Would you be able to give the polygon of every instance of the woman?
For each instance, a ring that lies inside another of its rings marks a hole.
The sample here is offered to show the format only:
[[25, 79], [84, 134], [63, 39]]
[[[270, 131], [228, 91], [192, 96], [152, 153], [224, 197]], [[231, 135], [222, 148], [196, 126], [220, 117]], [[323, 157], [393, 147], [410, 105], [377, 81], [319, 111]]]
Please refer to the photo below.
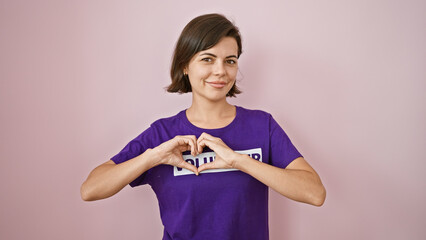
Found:
[[82, 198], [87, 201], [97, 200], [109, 197], [115, 194], [128, 184], [133, 187], [144, 184], [150, 184], [158, 199], [164, 231], [164, 239], [268, 239], [268, 187], [293, 200], [321, 206], [325, 199], [325, 190], [319, 177], [293, 145], [283, 130], [269, 113], [257, 110], [250, 110], [229, 104], [226, 98], [235, 96], [240, 93], [235, 82], [238, 69], [238, 60], [242, 52], [241, 38], [237, 27], [223, 16], [216, 14], [206, 14], [198, 17], [189, 22], [182, 32], [175, 49], [171, 70], [172, 84], [168, 87], [168, 91], [181, 93], [192, 92], [192, 106], [171, 117], [157, 120], [146, 130], [133, 140], [119, 153], [93, 170], [81, 187]]

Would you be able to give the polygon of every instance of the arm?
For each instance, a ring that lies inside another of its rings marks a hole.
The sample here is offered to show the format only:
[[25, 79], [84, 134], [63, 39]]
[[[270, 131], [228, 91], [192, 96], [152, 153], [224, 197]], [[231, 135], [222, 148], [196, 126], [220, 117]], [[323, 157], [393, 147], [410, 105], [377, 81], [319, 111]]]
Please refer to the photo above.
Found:
[[219, 138], [215, 138], [210, 135], [203, 133], [198, 140], [198, 152], [200, 152], [204, 146], [207, 146], [217, 153], [215, 161], [201, 165], [198, 170], [200, 172], [207, 169], [222, 168], [236, 168], [252, 176], [273, 189], [282, 195], [296, 201], [307, 203], [317, 206], [321, 206], [325, 200], [326, 192], [317, 173], [302, 157], [296, 159], [288, 165], [286, 169], [279, 168], [253, 159], [247, 155], [236, 153], [231, 149]]
[[253, 159], [247, 155], [241, 155], [235, 162], [234, 167], [252, 176], [273, 189], [282, 195], [287, 197], [293, 200], [310, 204], [317, 206], [321, 206], [325, 202], [326, 191], [318, 175], [310, 165], [301, 157], [294, 160], [288, 165], [286, 169], [279, 168]]
[[194, 166], [184, 161], [181, 153], [184, 151], [190, 150], [194, 156], [197, 154], [195, 146], [195, 136], [176, 136], [176, 137], [159, 145], [153, 149], [148, 149], [143, 153], [136, 157], [120, 164], [116, 164], [111, 160], [108, 161], [95, 168], [89, 175], [87, 179], [82, 185], [80, 190], [82, 199], [86, 201], [91, 201], [98, 200], [110, 197], [114, 195], [139, 176], [151, 168], [152, 168], [161, 164], [166, 164], [188, 169], [198, 175], [198, 169]]
[[110, 197], [117, 193], [140, 175], [154, 166], [152, 153], [152, 149], [149, 149], [142, 154], [132, 159], [117, 165], [111, 160], [108, 161], [95, 168], [89, 175], [86, 181], [82, 185], [80, 190], [82, 199], [86, 201], [91, 201], [98, 200]]

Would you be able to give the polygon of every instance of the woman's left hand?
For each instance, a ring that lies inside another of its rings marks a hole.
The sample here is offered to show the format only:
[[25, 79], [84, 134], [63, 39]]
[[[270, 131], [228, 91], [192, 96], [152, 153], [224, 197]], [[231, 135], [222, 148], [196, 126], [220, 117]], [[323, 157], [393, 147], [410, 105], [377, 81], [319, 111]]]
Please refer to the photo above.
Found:
[[227, 146], [220, 138], [214, 137], [206, 133], [202, 133], [197, 141], [198, 152], [201, 153], [203, 148], [206, 146], [213, 150], [216, 154], [216, 157], [214, 161], [202, 165], [198, 168], [198, 172], [209, 169], [220, 169], [218, 168], [225, 169], [234, 168], [236, 162], [239, 158], [241, 154], [237, 153]]

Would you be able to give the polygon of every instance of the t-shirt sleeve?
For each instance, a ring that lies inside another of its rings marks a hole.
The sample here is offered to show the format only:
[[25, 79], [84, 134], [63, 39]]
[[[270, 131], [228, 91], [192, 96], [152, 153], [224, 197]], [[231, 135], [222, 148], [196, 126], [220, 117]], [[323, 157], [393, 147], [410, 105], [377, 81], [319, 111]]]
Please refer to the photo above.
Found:
[[271, 165], [282, 168], [286, 168], [291, 162], [297, 158], [302, 156], [293, 144], [285, 132], [272, 116], [270, 116], [270, 161]]
[[[150, 127], [134, 139], [127, 144], [120, 152], [111, 158], [114, 163], [119, 164], [127, 161], [136, 157], [145, 152], [148, 148], [152, 148], [152, 140], [151, 142], [153, 131], [152, 127]], [[148, 183], [147, 179], [147, 175], [149, 175], [150, 169], [142, 174], [129, 184], [132, 187], [134, 187]]]

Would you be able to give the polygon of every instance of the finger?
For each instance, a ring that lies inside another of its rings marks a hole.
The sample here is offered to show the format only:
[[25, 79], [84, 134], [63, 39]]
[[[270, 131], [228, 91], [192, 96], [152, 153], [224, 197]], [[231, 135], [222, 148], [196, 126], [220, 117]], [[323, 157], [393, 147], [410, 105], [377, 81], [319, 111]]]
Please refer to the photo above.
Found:
[[203, 139], [216, 140], [220, 138], [218, 138], [213, 136], [207, 133], [203, 132], [200, 136], [199, 139]]
[[203, 152], [203, 148], [206, 146], [199, 141], [201, 140], [197, 140], [197, 149], [198, 153], [202, 153]]
[[202, 152], [203, 148], [207, 145], [203, 142], [203, 140], [207, 140], [205, 139], [212, 141], [214, 140], [214, 137], [209, 134], [208, 134], [204, 132], [203, 132], [197, 140], [197, 148], [199, 152]]
[[207, 163], [206, 163], [202, 165], [198, 168], [198, 172], [201, 173], [203, 171], [210, 169], [215, 169], [217, 168], [216, 165], [215, 161]]
[[176, 137], [175, 137], [177, 141], [179, 146], [183, 146], [187, 145], [188, 146], [184, 148], [184, 151], [189, 150], [191, 150], [191, 154], [194, 156], [198, 155], [197, 154], [196, 143], [195, 138], [193, 138], [189, 136], [178, 136]]
[[200, 142], [203, 138], [203, 134], [205, 133], [203, 133], [198, 137], [197, 142], [197, 149], [199, 153], [201, 153], [203, 149], [204, 146], [200, 145]]
[[197, 175], [199, 175], [199, 171], [198, 170], [194, 165], [190, 164], [185, 161], [184, 161], [180, 163], [179, 166], [176, 167], [183, 168], [184, 168], [193, 172]]
[[198, 154], [197, 144], [197, 140], [195, 135], [188, 135], [184, 137], [188, 139], [190, 139], [188, 140], [192, 143], [191, 148], [191, 153], [193, 156], [197, 156]]
[[198, 152], [201, 152], [199, 153], [203, 152], [204, 147], [206, 146], [204, 142], [202, 141], [197, 141], [197, 144]]
[[218, 142], [223, 142], [221, 138], [215, 137], [206, 133], [202, 133], [198, 139], [197, 140], [197, 144], [202, 141], [204, 140], [208, 140], [210, 141], [220, 143]]
[[197, 144], [197, 139], [195, 135], [188, 135], [188, 136], [194, 144], [193, 151], [194, 152], [193, 156], [197, 156], [199, 154]]
[[201, 134], [199, 138], [197, 140], [197, 151], [200, 153], [204, 152], [203, 151], [203, 149], [205, 145], [201, 145], [200, 142], [201, 142], [203, 138], [203, 134], [205, 133]]
[[217, 148], [217, 144], [213, 141], [206, 139], [201, 139], [203, 140], [199, 141], [197, 145], [200, 147], [201, 146], [203, 148], [207, 146], [208, 147], [212, 150], [215, 151]]

